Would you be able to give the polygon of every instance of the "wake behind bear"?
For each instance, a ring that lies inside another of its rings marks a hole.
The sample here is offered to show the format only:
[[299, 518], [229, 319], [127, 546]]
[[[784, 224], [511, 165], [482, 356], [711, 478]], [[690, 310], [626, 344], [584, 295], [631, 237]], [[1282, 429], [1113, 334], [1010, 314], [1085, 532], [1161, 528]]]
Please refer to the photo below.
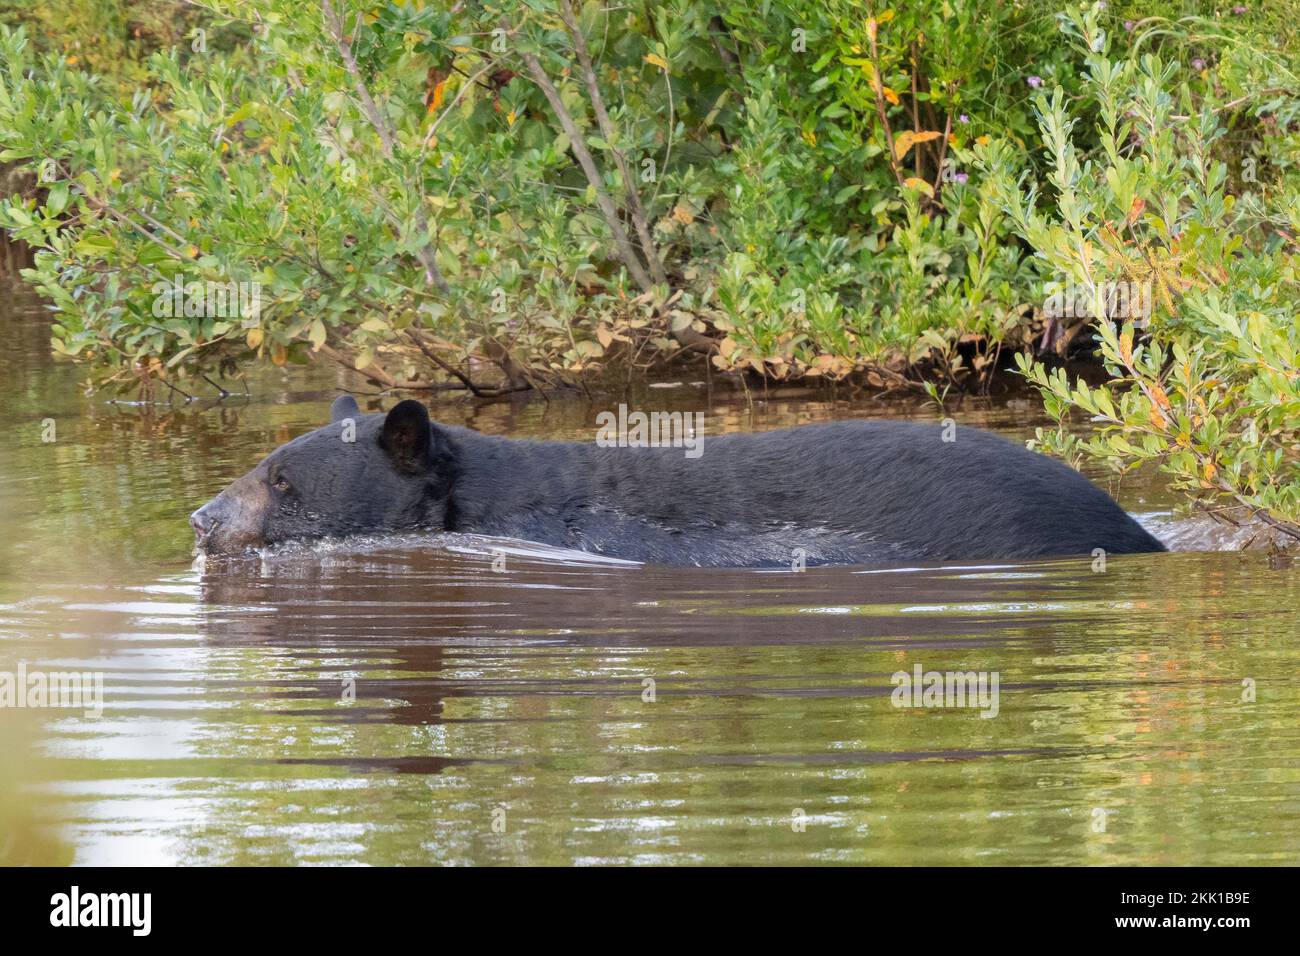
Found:
[[689, 457], [672, 447], [602, 447], [597, 444], [507, 439], [431, 422], [423, 404], [404, 400], [386, 414], [361, 415], [355, 400], [346, 395], [333, 402], [332, 423], [286, 443], [191, 516], [200, 552], [228, 555], [281, 543], [377, 532], [453, 532], [513, 538], [629, 560], [674, 565], [749, 567], [1006, 559], [1163, 551], [1163, 547], [1108, 496], [1070, 467], [999, 437], [973, 428], [897, 422], [845, 421], [756, 434], [710, 435], [706, 453]]

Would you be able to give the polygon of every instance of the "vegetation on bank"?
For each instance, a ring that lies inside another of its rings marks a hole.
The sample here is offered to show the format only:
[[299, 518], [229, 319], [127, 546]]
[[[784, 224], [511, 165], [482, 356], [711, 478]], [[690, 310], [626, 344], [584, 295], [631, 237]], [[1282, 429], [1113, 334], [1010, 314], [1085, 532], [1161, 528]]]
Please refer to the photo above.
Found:
[[[226, 0], [209, 4], [96, 0], [82, 17], [0, 4], [0, 159], [27, 176], [0, 204], [0, 226], [40, 251], [29, 276], [55, 308], [54, 349], [87, 362], [97, 383], [119, 388], [195, 387], [254, 362], [338, 361], [388, 388], [467, 389], [480, 395], [577, 381], [594, 373], [688, 360], [753, 380], [859, 382], [878, 389], [982, 390], [998, 369], [1017, 368], [1038, 386], [1061, 427], [1038, 436], [1052, 451], [1128, 467], [1155, 461], [1196, 501], [1215, 510], [1229, 504], [1300, 537], [1300, 395], [1296, 274], [1300, 211], [1296, 27], [1287, 5], [1117, 3], [1077, 6], [994, 0], [865, 4], [840, 0], [607, 5], [569, 0], [472, 3]], [[1076, 382], [1059, 367], [1065, 355], [1093, 357], [1105, 373]], [[1084, 415], [1100, 425], [1084, 440], [1070, 430]]]

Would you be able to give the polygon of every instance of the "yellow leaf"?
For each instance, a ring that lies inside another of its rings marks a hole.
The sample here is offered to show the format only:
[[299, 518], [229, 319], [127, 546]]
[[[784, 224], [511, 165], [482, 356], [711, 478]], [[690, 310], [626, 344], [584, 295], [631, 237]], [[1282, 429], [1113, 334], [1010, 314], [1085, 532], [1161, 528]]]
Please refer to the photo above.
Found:
[[940, 132], [932, 131], [915, 132], [910, 130], [905, 130], [898, 135], [895, 140], [895, 158], [901, 160], [915, 143], [927, 142], [940, 136]]
[[426, 112], [431, 114], [437, 111], [441, 106], [443, 102], [447, 80], [445, 79], [436, 84]]
[[877, 22], [880, 24], [884, 24], [889, 22], [894, 18], [895, 14], [894, 9], [887, 9], [876, 18]]
[[658, 67], [666, 72], [669, 70], [669, 63], [662, 57], [655, 53], [651, 53], [644, 56], [644, 61]]
[[910, 177], [903, 181], [905, 186], [911, 188], [918, 189], [933, 198], [934, 192], [933, 187], [923, 179], [916, 177]]
[[982, 135], [977, 137], [975, 141], [978, 145], [983, 146], [988, 145], [990, 140], [988, 135]]
[[1140, 197], [1135, 196], [1133, 200], [1126, 220], [1126, 224], [1131, 226], [1141, 214], [1145, 206], [1145, 200]]
[[869, 84], [874, 92], [880, 93], [882, 88], [876, 69], [871, 61], [863, 61], [862, 68], [868, 79]]
[[259, 328], [248, 329], [246, 340], [249, 347], [254, 349], [259, 348], [263, 340], [263, 330]]
[[886, 86], [882, 88], [882, 92], [885, 98], [893, 105], [898, 105], [900, 101], [898, 94], [891, 88]]

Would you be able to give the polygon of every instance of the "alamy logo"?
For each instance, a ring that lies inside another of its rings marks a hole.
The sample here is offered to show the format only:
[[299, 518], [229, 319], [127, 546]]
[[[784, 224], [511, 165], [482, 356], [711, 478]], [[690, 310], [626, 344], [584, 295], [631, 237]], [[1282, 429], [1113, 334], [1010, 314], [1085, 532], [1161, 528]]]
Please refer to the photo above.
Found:
[[979, 709], [981, 718], [993, 718], [999, 714], [999, 673], [982, 671], [952, 672], [924, 671], [918, 662], [910, 675], [907, 671], [896, 671], [890, 678], [896, 689], [891, 693], [891, 703], [898, 708], [910, 707], [929, 708], [966, 708]]
[[176, 276], [171, 282], [159, 281], [152, 286], [154, 297], [152, 312], [155, 318], [205, 317], [210, 318], [255, 318], [260, 316], [261, 296], [261, 284], [257, 282], [234, 282], [198, 281], [184, 282], [181, 276]]
[[82, 709], [85, 716], [98, 718], [103, 712], [103, 672], [62, 672], [28, 671], [26, 662], [19, 662], [17, 672], [0, 671], [0, 708], [65, 708]]
[[685, 449], [685, 458], [698, 459], [703, 454], [703, 427], [704, 413], [656, 412], [629, 411], [625, 404], [619, 404], [617, 413], [605, 411], [598, 414], [596, 444], [601, 447], [679, 447]]
[[148, 936], [151, 931], [151, 893], [82, 893], [77, 885], [73, 885], [68, 893], [58, 893], [51, 897], [50, 925], [56, 927], [130, 927], [136, 937]]
[[1131, 320], [1137, 327], [1144, 327], [1149, 321], [1152, 310], [1152, 282], [1111, 281], [1094, 285], [1052, 282], [1047, 283], [1045, 289], [1047, 295], [1043, 310], [1046, 316], [1053, 319], [1070, 318], [1084, 319], [1101, 318], [1124, 321]]

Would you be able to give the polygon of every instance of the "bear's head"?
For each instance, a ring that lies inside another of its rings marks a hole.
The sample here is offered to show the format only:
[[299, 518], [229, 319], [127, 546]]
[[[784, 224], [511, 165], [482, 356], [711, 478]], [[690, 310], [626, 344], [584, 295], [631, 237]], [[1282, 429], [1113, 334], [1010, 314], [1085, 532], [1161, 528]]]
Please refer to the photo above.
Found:
[[334, 402], [329, 425], [296, 438], [272, 452], [260, 464], [190, 516], [198, 550], [208, 554], [231, 554], [283, 542], [382, 531], [442, 530], [445, 526], [449, 492], [455, 477], [455, 453], [449, 436], [432, 424], [422, 403], [404, 400], [387, 413], [362, 416], [354, 399], [345, 395]]

